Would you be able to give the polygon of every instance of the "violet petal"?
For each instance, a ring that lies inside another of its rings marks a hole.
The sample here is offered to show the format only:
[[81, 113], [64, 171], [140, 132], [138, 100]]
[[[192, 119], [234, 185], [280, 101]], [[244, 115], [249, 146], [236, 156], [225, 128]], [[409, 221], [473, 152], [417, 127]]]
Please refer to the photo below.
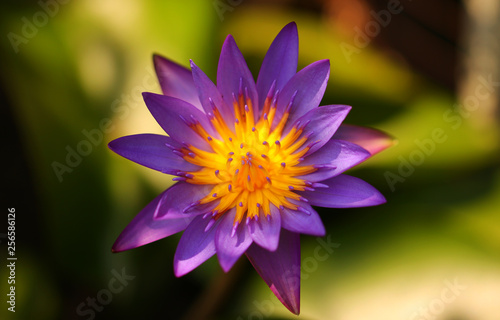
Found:
[[393, 145], [394, 145], [395, 141], [393, 137], [383, 132], [376, 129], [351, 125], [342, 124], [334, 134], [333, 139], [343, 140], [351, 142], [359, 145], [370, 152], [372, 156], [385, 149]]
[[[217, 88], [213, 83], [199, 67], [191, 60], [191, 67], [193, 75], [194, 82], [198, 91], [199, 98], [201, 102], [206, 114], [210, 113], [214, 114], [212, 103], [217, 107], [228, 127], [232, 128], [234, 125], [234, 115], [232, 107], [232, 104], [228, 106], [224, 100], [221, 94]], [[210, 98], [212, 101], [210, 103]]]
[[157, 94], [145, 92], [143, 94], [146, 104], [153, 116], [163, 129], [171, 138], [180, 143], [188, 143], [198, 148], [208, 151], [212, 151], [210, 145], [186, 123], [191, 123], [194, 119], [211, 135], [219, 137], [214, 131], [205, 114], [201, 111], [197, 109], [192, 105], [179, 99]]
[[276, 79], [276, 90], [281, 90], [296, 72], [298, 59], [298, 34], [295, 22], [291, 22], [285, 26], [275, 38], [267, 52], [262, 64], [256, 84], [259, 98], [259, 106], [263, 106], [267, 95], [272, 84]]
[[[371, 156], [369, 152], [356, 144], [345, 141], [332, 139], [319, 149], [319, 150], [308, 156], [300, 164], [300, 166], [313, 165], [320, 167], [317, 171], [303, 176], [297, 177], [306, 181], [317, 182], [322, 181], [338, 175], [345, 171], [366, 160]], [[323, 164], [326, 168], [320, 168]]]
[[182, 276], [190, 272], [214, 255], [216, 252], [214, 239], [218, 222], [216, 222], [209, 230], [205, 231], [208, 225], [212, 223], [212, 218], [208, 217], [204, 219], [202, 215], [197, 215], [186, 229], [183, 234], [178, 244], [176, 252], [174, 256], [174, 274], [178, 277]]
[[162, 56], [155, 54], [153, 60], [155, 68], [163, 94], [183, 100], [193, 105], [198, 109], [202, 110], [200, 102], [198, 98], [197, 90], [196, 90], [190, 70]]
[[[134, 218], [121, 233], [113, 245], [112, 250], [116, 252], [127, 250], [144, 245], [163, 238], [184, 230], [193, 219], [194, 215], [187, 215], [181, 216], [167, 213], [173, 211], [178, 212], [181, 207], [189, 205], [193, 200], [193, 196], [189, 197], [184, 195], [179, 191], [185, 191], [193, 186], [183, 183], [176, 184], [159, 195], [144, 208]], [[164, 200], [173, 197], [177, 197], [177, 202], [166, 201]], [[163, 219], [157, 219], [158, 216], [163, 216]]]
[[177, 171], [198, 171], [200, 167], [190, 163], [174, 153], [167, 145], [172, 145], [176, 143], [170, 137], [153, 134], [137, 134], [139, 135], [123, 136], [112, 141], [107, 145], [111, 150], [120, 155], [143, 166], [169, 174], [175, 175]]
[[249, 96], [252, 102], [254, 111], [254, 118], [258, 120], [258, 96], [254, 79], [248, 67], [244, 58], [232, 36], [228, 35], [223, 45], [220, 56], [217, 73], [217, 86], [225, 101], [228, 106], [233, 106], [233, 93], [237, 98], [240, 91], [240, 79], [241, 83], [243, 92], [247, 88]]
[[283, 88], [279, 95], [276, 116], [272, 125], [276, 125], [286, 109], [292, 97], [295, 95], [291, 108], [288, 123], [292, 123], [307, 112], [319, 106], [325, 91], [330, 71], [330, 64], [328, 60], [319, 60], [307, 66], [294, 75]]
[[[294, 232], [298, 233], [311, 235], [316, 236], [323, 236], [327, 233], [319, 215], [308, 203], [296, 201], [291, 199], [287, 199], [291, 202], [301, 208], [301, 210], [293, 210], [286, 208], [283, 209], [281, 215], [281, 224], [284, 229]], [[308, 198], [305, 195], [304, 198]]]
[[246, 227], [243, 223], [237, 227], [235, 233], [233, 233], [233, 224], [236, 212], [235, 207], [227, 212], [225, 214], [221, 219], [222, 220], [219, 225], [215, 237], [215, 243], [219, 262], [222, 268], [226, 272], [228, 272], [234, 264], [252, 243], [252, 239]]
[[252, 244], [247, 251], [246, 254], [255, 269], [276, 296], [288, 310], [297, 315], [300, 313], [300, 272], [301, 268], [300, 253], [300, 235], [286, 230], [281, 230], [279, 245], [276, 251], [271, 252], [263, 248], [256, 244]]
[[280, 231], [281, 227], [281, 216], [279, 211], [274, 205], [270, 204], [270, 214], [269, 218], [263, 217], [257, 220], [253, 219], [250, 220], [247, 227], [248, 227], [250, 234], [255, 243], [266, 249], [270, 251], [275, 251], [278, 247]]
[[168, 189], [168, 191], [161, 200], [153, 218], [158, 220], [169, 219], [179, 219], [188, 216], [188, 217], [203, 214], [210, 211], [215, 205], [214, 203], [210, 203], [211, 207], [207, 206], [209, 204], [197, 205], [187, 212], [184, 211], [185, 208], [197, 202], [206, 196], [212, 189], [214, 185], [197, 185], [184, 182], [179, 182]]
[[311, 110], [297, 120], [301, 123], [308, 123], [304, 128], [300, 138], [307, 135], [309, 137], [307, 142], [297, 150], [299, 151], [313, 143], [314, 143], [305, 155], [310, 155], [323, 146], [329, 141], [347, 115], [351, 108], [350, 106], [340, 105], [328, 105], [326, 106], [322, 106]]
[[340, 175], [321, 182], [323, 184], [328, 185], [328, 188], [319, 188], [314, 191], [304, 191], [298, 192], [300, 195], [308, 199], [310, 204], [316, 206], [332, 208], [340, 208], [361, 207], [378, 205], [386, 202], [384, 196], [372, 186], [366, 182], [358, 178], [346, 175]]

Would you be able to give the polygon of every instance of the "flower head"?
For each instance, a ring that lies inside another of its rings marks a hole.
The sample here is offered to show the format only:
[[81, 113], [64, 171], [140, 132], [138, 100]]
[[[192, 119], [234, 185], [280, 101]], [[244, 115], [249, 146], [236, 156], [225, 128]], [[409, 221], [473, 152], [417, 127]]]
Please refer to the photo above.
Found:
[[281, 302], [293, 313], [299, 314], [300, 250], [299, 233], [323, 237], [325, 230], [320, 218], [312, 206], [335, 208], [358, 207], [382, 204], [386, 200], [376, 189], [361, 180], [341, 173], [389, 146], [393, 142], [386, 134], [372, 129], [341, 125], [351, 107], [343, 105], [331, 105], [318, 107], [324, 93], [329, 75], [329, 60], [318, 61], [297, 72], [298, 37], [295, 23], [289, 23], [276, 37], [265, 57], [256, 83], [231, 35], [226, 38], [219, 61], [216, 86], [191, 60], [191, 71], [159, 56], [153, 57], [163, 94], [143, 93], [144, 99], [153, 116], [169, 136], [142, 134], [123, 137], [110, 142], [109, 147], [118, 154], [147, 167], [175, 176], [176, 183], [157, 197], [139, 213], [120, 235], [113, 247], [113, 251], [123, 251], [149, 243], [184, 230], [174, 258], [175, 276], [181, 276], [191, 271], [216, 253], [223, 271], [228, 271], [244, 253]]

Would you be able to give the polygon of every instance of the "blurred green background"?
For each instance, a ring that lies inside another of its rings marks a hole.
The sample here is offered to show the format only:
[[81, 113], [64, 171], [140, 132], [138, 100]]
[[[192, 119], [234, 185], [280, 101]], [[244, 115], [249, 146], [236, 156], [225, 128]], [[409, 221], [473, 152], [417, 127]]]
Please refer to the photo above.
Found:
[[[16, 208], [16, 313], [9, 312], [5, 301], [0, 309], [0, 319], [381, 319], [432, 319], [455, 320], [500, 319], [500, 258], [499, 81], [499, 5], [490, 1], [385, 1], [369, 0], [263, 1], [241, 0], [189, 1], [45, 0], [0, 3], [1, 53], [0, 89], [3, 153], [1, 244], [0, 292], [4, 298], [9, 291], [5, 236], [8, 208]], [[354, 107], [345, 122], [379, 128], [396, 137], [399, 143], [350, 172], [376, 186], [389, 200], [386, 205], [370, 208], [335, 210], [319, 209], [328, 233], [324, 240], [333, 243], [327, 255], [317, 256], [322, 244], [314, 237], [302, 236], [302, 267], [301, 316], [293, 316], [281, 305], [244, 257], [228, 275], [223, 273], [214, 258], [181, 279], [173, 276], [172, 260], [180, 234], [121, 254], [111, 254], [111, 245], [125, 226], [149, 201], [173, 182], [169, 176], [141, 167], [108, 151], [107, 142], [120, 136], [146, 132], [162, 133], [142, 101], [142, 91], [160, 92], [152, 66], [152, 53], [159, 53], [187, 66], [191, 58], [214, 80], [219, 52], [226, 34], [233, 34], [255, 77], [272, 38], [290, 21], [297, 21], [299, 33], [299, 69], [319, 59], [331, 60], [331, 76], [322, 104], [348, 104]]]

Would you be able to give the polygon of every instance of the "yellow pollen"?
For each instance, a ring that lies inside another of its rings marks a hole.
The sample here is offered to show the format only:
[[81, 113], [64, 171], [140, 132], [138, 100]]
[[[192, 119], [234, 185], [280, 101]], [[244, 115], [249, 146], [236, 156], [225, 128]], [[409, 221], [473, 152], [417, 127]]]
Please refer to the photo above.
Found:
[[212, 191], [200, 200], [199, 205], [219, 201], [212, 211], [216, 220], [229, 209], [236, 208], [235, 226], [243, 220], [257, 219], [269, 216], [271, 203], [279, 208], [298, 209], [289, 199], [298, 200], [302, 199], [295, 191], [304, 191], [311, 185], [296, 176], [306, 175], [317, 170], [312, 166], [298, 166], [309, 147], [304, 145], [308, 138], [302, 135], [303, 127], [295, 126], [284, 136], [282, 135], [290, 111], [285, 111], [273, 129], [272, 125], [276, 112], [276, 102], [268, 95], [256, 123], [252, 102], [242, 89], [238, 96], [233, 95], [234, 124], [227, 124], [214, 103], [210, 121], [221, 138], [211, 137], [198, 122], [189, 126], [212, 147], [213, 152], [201, 150], [192, 146], [186, 146], [180, 150], [185, 160], [201, 167], [198, 171], [182, 173], [188, 183], [213, 185]]

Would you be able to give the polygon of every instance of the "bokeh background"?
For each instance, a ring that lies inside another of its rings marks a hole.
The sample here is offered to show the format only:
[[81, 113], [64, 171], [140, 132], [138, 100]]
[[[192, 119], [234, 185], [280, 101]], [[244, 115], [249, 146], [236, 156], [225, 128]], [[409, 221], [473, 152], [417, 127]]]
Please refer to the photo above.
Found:
[[[322, 0], [309, 1], [289, 0], [140, 1], [126, 0], [43, 0], [37, 1], [3, 1], [0, 5], [0, 85], [2, 145], [2, 192], [0, 292], [7, 299], [6, 237], [7, 208], [16, 208], [16, 313], [7, 311], [8, 303], [1, 301], [0, 319], [273, 319], [488, 320], [500, 319], [500, 180], [499, 159], [500, 3], [495, 0], [434, 1]], [[172, 260], [180, 234], [118, 255], [110, 252], [114, 240], [135, 214], [172, 182], [170, 177], [142, 167], [109, 152], [107, 142], [122, 135], [162, 132], [141, 100], [142, 91], [160, 92], [153, 70], [152, 53], [159, 53], [187, 66], [191, 58], [214, 80], [220, 48], [227, 34], [233, 34], [255, 77], [272, 38], [291, 20], [299, 24], [299, 69], [319, 59], [331, 60], [331, 75], [322, 104], [348, 104], [354, 107], [345, 122], [378, 128], [392, 134], [399, 143], [350, 172], [380, 189], [389, 201], [380, 207], [320, 211], [327, 230], [328, 252], [315, 237], [302, 236], [302, 281], [301, 316], [293, 316], [281, 305], [244, 257], [227, 275], [223, 273], [214, 258], [181, 279], [173, 276]], [[116, 274], [126, 274], [119, 287]]]

